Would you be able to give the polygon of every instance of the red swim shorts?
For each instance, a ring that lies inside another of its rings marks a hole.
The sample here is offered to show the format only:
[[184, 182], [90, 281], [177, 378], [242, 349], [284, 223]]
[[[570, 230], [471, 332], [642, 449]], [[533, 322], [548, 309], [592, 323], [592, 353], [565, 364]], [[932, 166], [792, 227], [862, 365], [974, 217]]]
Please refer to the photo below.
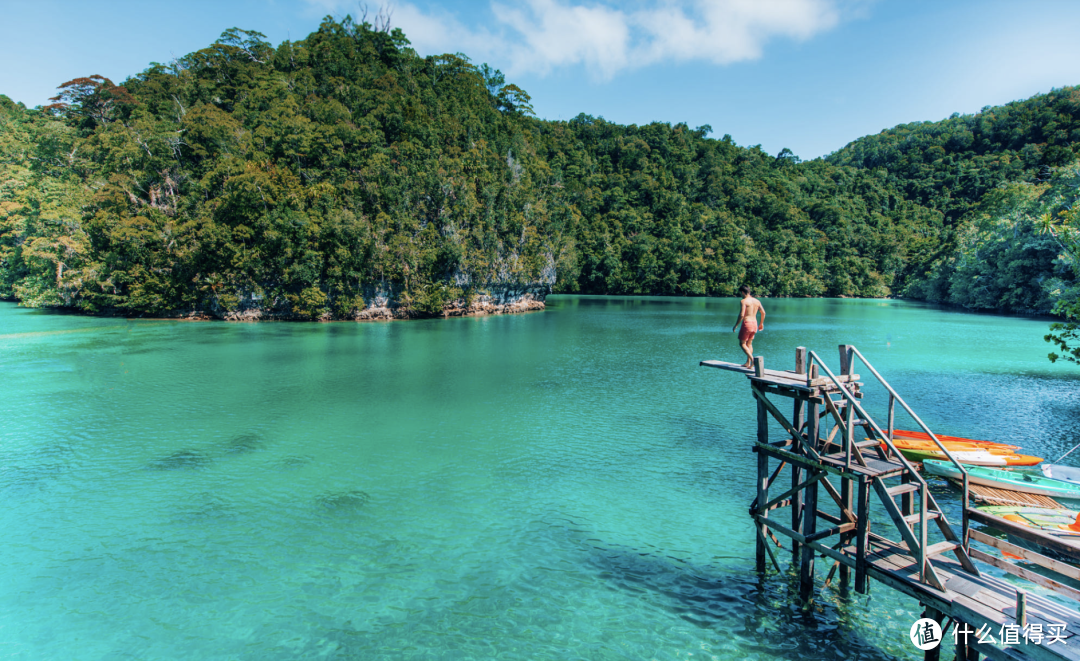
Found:
[[740, 342], [744, 342], [751, 341], [754, 337], [759, 329], [756, 319], [744, 321], [741, 328], [740, 328], [738, 337]]

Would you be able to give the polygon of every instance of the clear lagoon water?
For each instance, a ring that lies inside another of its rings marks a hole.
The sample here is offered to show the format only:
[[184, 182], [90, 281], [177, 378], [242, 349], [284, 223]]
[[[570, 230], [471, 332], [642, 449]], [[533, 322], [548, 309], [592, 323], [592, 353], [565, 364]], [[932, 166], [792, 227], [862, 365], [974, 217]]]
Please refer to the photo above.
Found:
[[[754, 532], [746, 512], [753, 497], [755, 407], [741, 375], [698, 367], [700, 359], [742, 360], [731, 328], [738, 310], [735, 299], [556, 297], [545, 312], [513, 316], [384, 323], [244, 324], [91, 318], [0, 306], [0, 657], [16, 659], [921, 659], [906, 637], [919, 605], [875, 583], [868, 596], [824, 588], [809, 609], [799, 608], [794, 575], [754, 572]], [[765, 300], [769, 318], [754, 344], [770, 368], [791, 368], [799, 344], [817, 351], [835, 365], [838, 343], [855, 343], [934, 429], [943, 433], [1015, 442], [1036, 455], [1055, 458], [1080, 441], [1080, 368], [1047, 362], [1046, 320], [970, 314], [896, 300]], [[938, 495], [951, 508], [957, 500], [944, 485]], [[883, 402], [867, 384], [871, 412]]]

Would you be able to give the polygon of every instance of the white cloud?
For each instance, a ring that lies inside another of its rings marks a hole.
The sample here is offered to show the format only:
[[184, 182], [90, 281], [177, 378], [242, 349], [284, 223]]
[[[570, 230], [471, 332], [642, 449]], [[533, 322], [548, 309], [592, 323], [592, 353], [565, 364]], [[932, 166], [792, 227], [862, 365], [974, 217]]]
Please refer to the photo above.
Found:
[[[637, 3], [632, 10], [597, 2], [583, 3], [572, 0], [524, 0], [512, 4], [495, 0], [490, 5], [490, 25], [464, 24], [459, 18], [437, 8], [425, 8], [406, 2], [392, 6], [392, 25], [402, 28], [419, 53], [464, 52], [476, 61], [485, 60], [507, 69], [513, 75], [527, 72], [545, 74], [558, 67], [582, 65], [596, 78], [610, 78], [622, 71], [665, 62], [705, 61], [721, 65], [760, 58], [766, 43], [775, 38], [805, 40], [838, 24], [841, 18], [840, 2], [849, 10], [853, 0], [653, 0]], [[310, 6], [330, 13], [358, 13], [356, 0], [307, 0]]]

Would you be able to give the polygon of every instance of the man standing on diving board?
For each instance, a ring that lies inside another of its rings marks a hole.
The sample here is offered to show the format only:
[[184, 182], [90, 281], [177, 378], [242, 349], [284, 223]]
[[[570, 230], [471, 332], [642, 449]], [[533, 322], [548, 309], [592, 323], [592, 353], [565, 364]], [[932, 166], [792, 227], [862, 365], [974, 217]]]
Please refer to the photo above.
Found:
[[[747, 356], [747, 362], [742, 366], [746, 368], [753, 368], [753, 353], [752, 340], [757, 332], [764, 330], [764, 320], [766, 314], [759, 300], [753, 297], [749, 285], [742, 285], [739, 290], [739, 294], [742, 298], [740, 313], [733, 330], [739, 332], [738, 336], [741, 348]], [[760, 326], [756, 318], [760, 311], [761, 320]]]

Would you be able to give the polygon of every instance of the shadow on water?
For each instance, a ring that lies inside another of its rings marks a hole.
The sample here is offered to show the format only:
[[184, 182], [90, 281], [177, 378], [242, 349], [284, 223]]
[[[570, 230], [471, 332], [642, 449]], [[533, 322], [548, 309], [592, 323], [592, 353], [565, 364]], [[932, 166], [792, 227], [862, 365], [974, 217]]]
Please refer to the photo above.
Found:
[[147, 470], [161, 471], [197, 470], [211, 466], [212, 460], [210, 456], [200, 451], [189, 449], [184, 449], [164, 457], [150, 461], [147, 465]]
[[233, 506], [216, 494], [209, 492], [201, 492], [193, 496], [190, 501], [179, 507], [174, 514], [173, 522], [183, 524], [190, 524], [200, 526], [212, 521], [218, 522], [237, 517]]
[[254, 452], [262, 449], [265, 445], [265, 438], [259, 433], [248, 432], [237, 435], [228, 440], [224, 445], [224, 451], [228, 454], [244, 454]]
[[305, 455], [301, 456], [293, 455], [287, 455], [270, 463], [271, 470], [282, 471], [288, 471], [300, 469], [312, 463], [314, 459], [310, 456]]
[[46, 488], [54, 481], [69, 471], [75, 453], [70, 445], [58, 442], [43, 445], [24, 454], [12, 452], [0, 453], [0, 490], [9, 494], [28, 493]]
[[226, 458], [232, 456], [251, 454], [265, 449], [268, 440], [262, 433], [255, 431], [250, 431], [235, 435], [226, 440], [207, 449], [186, 448], [164, 457], [150, 461], [147, 465], [148, 470], [165, 471], [195, 470], [206, 468], [213, 464], [215, 458]]
[[714, 449], [729, 446], [734, 440], [729, 436], [724, 428], [718, 424], [706, 422], [695, 418], [681, 417], [670, 420], [670, 423], [674, 430], [674, 439], [676, 444]]
[[590, 565], [615, 589], [630, 592], [698, 627], [737, 639], [736, 645], [740, 650], [776, 657], [778, 652], [791, 659], [836, 659], [891, 660], [897, 658], [858, 635], [854, 620], [861, 607], [854, 600], [827, 589], [818, 594], [809, 609], [800, 607], [798, 577], [793, 573], [762, 576], [744, 566], [722, 567], [694, 564], [678, 558], [617, 546], [608, 546], [592, 540], [587, 542]]
[[348, 491], [332, 491], [326, 492], [316, 497], [316, 503], [324, 510], [329, 513], [346, 515], [361, 511], [370, 500], [370, 494], [360, 490], [352, 490]]

